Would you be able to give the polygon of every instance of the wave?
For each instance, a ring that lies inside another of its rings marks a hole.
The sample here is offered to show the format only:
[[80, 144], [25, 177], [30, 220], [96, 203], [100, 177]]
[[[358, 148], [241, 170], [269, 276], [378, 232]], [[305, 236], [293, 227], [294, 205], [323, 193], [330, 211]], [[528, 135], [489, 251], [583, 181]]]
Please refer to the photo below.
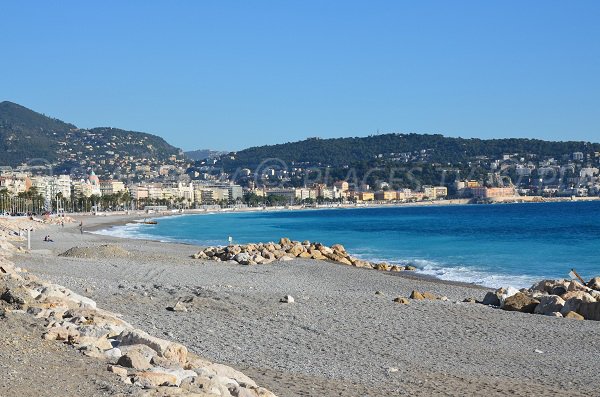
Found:
[[455, 266], [443, 264], [434, 261], [421, 259], [411, 259], [391, 260], [388, 258], [377, 257], [372, 255], [377, 250], [370, 250], [370, 254], [361, 254], [356, 256], [364, 260], [375, 262], [387, 262], [393, 264], [405, 266], [413, 266], [417, 269], [416, 273], [434, 277], [441, 280], [467, 283], [492, 288], [508, 287], [509, 286], [517, 288], [528, 288], [533, 284], [546, 277], [527, 275], [519, 275], [504, 273], [495, 273], [488, 270], [475, 267], [465, 266]]

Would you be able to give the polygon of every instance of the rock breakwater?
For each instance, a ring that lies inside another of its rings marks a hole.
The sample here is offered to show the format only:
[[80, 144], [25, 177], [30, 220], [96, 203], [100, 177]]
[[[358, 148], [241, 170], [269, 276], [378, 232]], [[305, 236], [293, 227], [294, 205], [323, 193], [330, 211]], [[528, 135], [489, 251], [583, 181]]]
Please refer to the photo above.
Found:
[[273, 393], [259, 386], [244, 374], [228, 366], [207, 361], [192, 353], [183, 345], [174, 341], [158, 338], [134, 327], [122, 319], [120, 315], [98, 308], [94, 301], [59, 285], [44, 281], [9, 262], [10, 252], [7, 245], [0, 256], [0, 320], [9, 316], [29, 315], [46, 321], [46, 331], [42, 338], [71, 345], [83, 354], [106, 362], [107, 370], [121, 378], [123, 382], [139, 387], [143, 396], [206, 396], [235, 397], [276, 397]]
[[533, 285], [528, 289], [501, 288], [493, 292], [488, 292], [480, 303], [487, 305], [499, 307], [503, 310], [568, 318], [600, 321], [600, 277], [594, 277], [585, 284], [572, 280], [563, 279], [557, 280], [543, 280]]
[[247, 265], [268, 264], [277, 261], [287, 261], [295, 259], [310, 259], [328, 261], [355, 267], [395, 272], [417, 270], [412, 266], [393, 265], [385, 262], [376, 263], [363, 260], [349, 254], [342, 244], [335, 244], [330, 247], [320, 243], [307, 241], [301, 242], [291, 240], [287, 238], [283, 238], [277, 243], [272, 242], [241, 245], [231, 245], [222, 247], [214, 246], [208, 247], [193, 255], [194, 259], [209, 260]]

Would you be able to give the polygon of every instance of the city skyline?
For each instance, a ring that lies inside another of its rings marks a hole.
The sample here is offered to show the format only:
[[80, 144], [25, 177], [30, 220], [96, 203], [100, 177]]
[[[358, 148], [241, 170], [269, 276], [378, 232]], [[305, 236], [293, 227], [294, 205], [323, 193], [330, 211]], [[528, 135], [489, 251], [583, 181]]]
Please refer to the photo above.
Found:
[[550, 2], [479, 4], [475, 2], [415, 4], [384, 2], [375, 5], [360, 2], [283, 4], [274, 2], [213, 4], [114, 3], [90, 6], [72, 2], [57, 5], [3, 4], [3, 52], [11, 55], [2, 66], [3, 100], [12, 101], [84, 128], [107, 126], [152, 133], [183, 149], [239, 150], [247, 147], [301, 140], [311, 136], [328, 137], [364, 136], [381, 132], [439, 133], [448, 136], [491, 138], [520, 137], [554, 140], [597, 141], [599, 79], [600, 51], [595, 44], [600, 29], [595, 22], [600, 6], [593, 2], [564, 3]]

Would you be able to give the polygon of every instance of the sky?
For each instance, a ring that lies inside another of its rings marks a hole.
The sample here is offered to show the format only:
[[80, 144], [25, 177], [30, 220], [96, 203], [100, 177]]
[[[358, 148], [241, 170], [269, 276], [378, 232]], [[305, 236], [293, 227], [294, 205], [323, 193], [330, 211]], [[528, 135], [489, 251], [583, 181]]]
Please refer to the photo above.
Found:
[[295, 141], [311, 137], [342, 137], [394, 132], [438, 133], [449, 136], [490, 138], [519, 137], [600, 142], [600, 1], [329, 1], [292, 0], [212, 1], [16, 1], [0, 0], [0, 101], [8, 100], [84, 128], [107, 126], [153, 133], [182, 149], [240, 150], [246, 147]]

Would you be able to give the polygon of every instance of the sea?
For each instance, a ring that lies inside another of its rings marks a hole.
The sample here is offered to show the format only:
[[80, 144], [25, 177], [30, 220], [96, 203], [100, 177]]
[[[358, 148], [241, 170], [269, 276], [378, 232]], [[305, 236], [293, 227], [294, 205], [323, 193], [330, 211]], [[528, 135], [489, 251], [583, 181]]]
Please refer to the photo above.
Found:
[[329, 245], [340, 243], [353, 255], [368, 260], [416, 266], [419, 273], [434, 276], [440, 279], [472, 283], [489, 287], [528, 287], [538, 280], [546, 278], [567, 278], [572, 267], [585, 279], [600, 275], [600, 202], [571, 202], [516, 204], [378, 207], [215, 213], [184, 215], [160, 218], [157, 225], [133, 223], [98, 232], [123, 237], [183, 242], [204, 245], [227, 245], [230, 237], [234, 243], [278, 241], [282, 237], [303, 241], [317, 241]]

